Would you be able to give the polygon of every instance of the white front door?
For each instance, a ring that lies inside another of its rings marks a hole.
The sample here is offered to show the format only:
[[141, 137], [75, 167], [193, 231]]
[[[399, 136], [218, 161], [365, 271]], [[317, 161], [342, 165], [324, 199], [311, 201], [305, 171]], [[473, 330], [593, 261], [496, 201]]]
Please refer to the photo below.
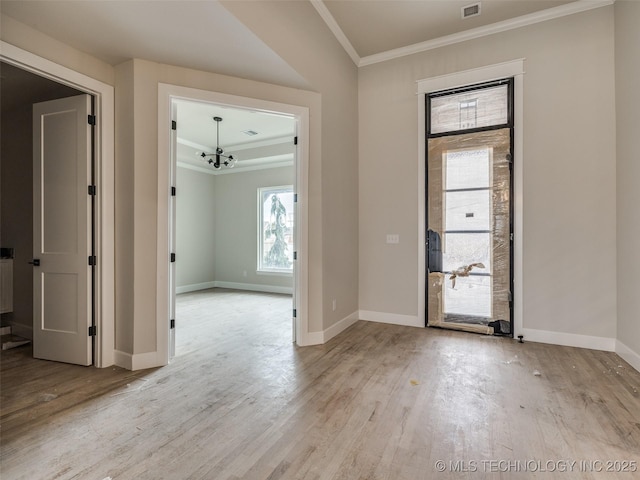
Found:
[[33, 244], [34, 272], [34, 306], [33, 345], [34, 357], [44, 359], [83, 365], [92, 364], [92, 337], [88, 334], [92, 319], [91, 310], [91, 267], [88, 262], [91, 251], [91, 196], [87, 193], [91, 180], [91, 127], [88, 121], [91, 110], [91, 98], [88, 94], [35, 104], [33, 108], [33, 124], [34, 146], [33, 163], [34, 183], [33, 196], [34, 240]]

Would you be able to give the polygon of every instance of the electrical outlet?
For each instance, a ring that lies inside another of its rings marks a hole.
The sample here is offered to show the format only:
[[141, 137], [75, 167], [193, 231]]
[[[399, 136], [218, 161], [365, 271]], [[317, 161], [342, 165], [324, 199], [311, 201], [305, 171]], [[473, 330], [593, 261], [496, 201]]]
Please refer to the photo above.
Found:
[[389, 244], [399, 244], [399, 235], [397, 234], [387, 234], [386, 239], [386, 243]]
[[243, 272], [243, 277], [247, 277], [247, 272], [245, 269]]

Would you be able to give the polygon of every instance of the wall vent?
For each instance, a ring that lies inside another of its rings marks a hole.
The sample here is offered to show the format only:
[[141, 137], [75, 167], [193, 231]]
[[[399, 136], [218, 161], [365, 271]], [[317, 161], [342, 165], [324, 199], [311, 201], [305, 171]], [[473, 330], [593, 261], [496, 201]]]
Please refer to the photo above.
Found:
[[467, 6], [463, 7], [462, 6], [461, 13], [463, 19], [471, 17], [480, 15], [481, 11], [481, 6], [480, 2]]

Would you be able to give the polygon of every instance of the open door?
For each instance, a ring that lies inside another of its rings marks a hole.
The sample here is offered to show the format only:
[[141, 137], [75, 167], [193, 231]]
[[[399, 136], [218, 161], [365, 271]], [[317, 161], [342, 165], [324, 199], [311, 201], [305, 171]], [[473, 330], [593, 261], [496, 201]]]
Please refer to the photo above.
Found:
[[34, 174], [33, 203], [33, 233], [34, 301], [33, 350], [36, 358], [83, 365], [92, 365], [92, 313], [91, 264], [95, 263], [92, 256], [92, 203], [90, 194], [92, 149], [90, 117], [91, 113], [91, 97], [86, 94], [33, 105], [33, 170]]
[[512, 81], [507, 80], [479, 86], [475, 86], [434, 94], [428, 99], [427, 190], [427, 272], [427, 323], [431, 326], [489, 334], [512, 335], [512, 204], [511, 200], [512, 168]]

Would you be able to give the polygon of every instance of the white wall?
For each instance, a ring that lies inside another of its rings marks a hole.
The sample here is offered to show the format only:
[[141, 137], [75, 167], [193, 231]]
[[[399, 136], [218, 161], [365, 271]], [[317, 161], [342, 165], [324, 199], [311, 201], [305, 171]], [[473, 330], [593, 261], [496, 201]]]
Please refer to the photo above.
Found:
[[215, 281], [215, 207], [216, 203], [215, 194], [215, 179], [213, 175], [199, 172], [186, 168], [178, 168], [176, 175], [176, 284], [178, 293], [186, 287], [196, 289], [198, 285], [211, 283]]
[[[613, 10], [611, 6], [361, 68], [359, 77], [360, 139], [359, 191], [360, 217], [360, 309], [386, 314], [417, 315], [418, 298], [417, 279], [418, 161], [418, 107], [415, 81], [436, 76], [517, 59], [525, 57], [524, 94], [524, 158], [515, 158], [524, 168], [524, 189], [514, 194], [523, 197], [524, 219], [524, 298], [515, 298], [524, 306], [524, 327], [532, 330], [557, 332], [605, 339], [603, 344], [612, 345], [616, 330], [616, 181], [613, 40]], [[385, 245], [386, 233], [400, 234], [400, 245]]]
[[292, 290], [292, 275], [257, 274], [257, 189], [261, 187], [288, 185], [294, 184], [294, 167], [280, 167], [269, 169], [214, 175], [187, 168], [178, 168], [177, 177], [176, 261], [177, 292], [222, 286], [251, 290], [284, 292]]
[[618, 340], [621, 344], [617, 351], [636, 368], [640, 370], [640, 275], [640, 209], [640, 146], [638, 139], [640, 124], [640, 11], [640, 2], [618, 0], [615, 4], [615, 46], [617, 127], [617, 241], [618, 255], [617, 259], [618, 313]]

